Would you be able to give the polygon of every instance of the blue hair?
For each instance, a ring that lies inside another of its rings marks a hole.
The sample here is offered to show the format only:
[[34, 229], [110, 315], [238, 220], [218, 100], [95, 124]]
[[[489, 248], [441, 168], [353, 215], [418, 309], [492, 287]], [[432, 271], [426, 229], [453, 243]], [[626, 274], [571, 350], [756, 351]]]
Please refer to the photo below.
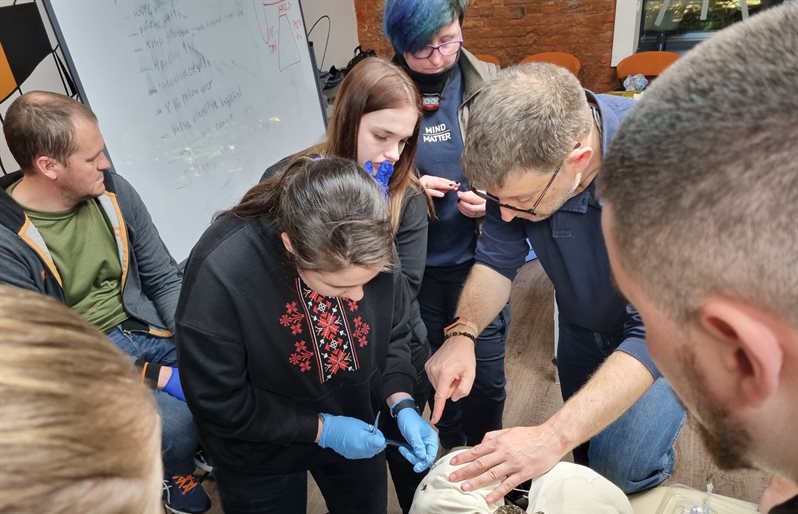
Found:
[[441, 28], [462, 17], [468, 5], [468, 0], [385, 0], [383, 23], [383, 30], [397, 53], [414, 52], [424, 47]]

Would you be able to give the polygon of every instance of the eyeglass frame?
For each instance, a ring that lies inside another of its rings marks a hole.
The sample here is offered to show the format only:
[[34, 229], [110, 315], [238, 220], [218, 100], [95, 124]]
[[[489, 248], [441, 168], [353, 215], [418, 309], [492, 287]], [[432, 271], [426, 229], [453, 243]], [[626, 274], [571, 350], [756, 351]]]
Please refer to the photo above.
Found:
[[[469, 187], [471, 191], [481, 198], [496, 203], [499, 207], [519, 212], [528, 214], [533, 216], [537, 215], [537, 208], [545, 196], [546, 193], [562, 169], [568, 157], [567, 156], [555, 171], [551, 177], [538, 198], [533, 205], [531, 209], [525, 209], [513, 206], [513, 205], [501, 203], [497, 197], [486, 192], [479, 191], [473, 186]], [[578, 149], [582, 144], [577, 142], [572, 151]]]
[[[458, 34], [459, 40], [450, 41], [436, 45], [426, 45], [420, 49], [416, 52], [406, 52], [414, 58], [419, 60], [428, 59], [433, 55], [436, 50], [443, 57], [448, 57], [456, 54], [462, 47], [463, 42], [462, 33], [462, 29]], [[451, 54], [443, 54], [440, 49], [442, 47], [453, 44], [457, 43], [458, 47], [456, 51]], [[429, 55], [423, 57], [419, 57], [415, 55], [417, 52], [428, 48], [430, 49]]]

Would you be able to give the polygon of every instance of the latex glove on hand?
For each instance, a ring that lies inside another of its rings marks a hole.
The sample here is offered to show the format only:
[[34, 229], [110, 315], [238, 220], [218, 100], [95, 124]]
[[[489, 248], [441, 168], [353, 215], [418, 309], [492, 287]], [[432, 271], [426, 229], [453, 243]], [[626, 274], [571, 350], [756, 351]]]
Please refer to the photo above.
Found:
[[406, 447], [399, 447], [400, 454], [412, 464], [415, 472], [419, 473], [430, 467], [434, 462], [438, 452], [439, 446], [438, 434], [430, 424], [413, 408], [406, 408], [398, 412], [396, 417], [399, 430], [412, 449], [412, 453]]
[[161, 390], [176, 398], [185, 402], [186, 400], [182, 387], [178, 368], [175, 367], [171, 368], [171, 373], [167, 382]]
[[364, 168], [374, 179], [380, 186], [386, 198], [387, 198], [389, 187], [389, 181], [394, 171], [394, 167], [392, 163], [387, 160], [384, 160], [376, 171], [374, 169], [374, 164], [370, 161], [365, 163]]
[[323, 426], [318, 445], [324, 448], [329, 448], [348, 459], [364, 459], [373, 457], [383, 451], [386, 447], [386, 442], [384, 436], [380, 430], [356, 418], [345, 416], [335, 416], [330, 414], [322, 413]]

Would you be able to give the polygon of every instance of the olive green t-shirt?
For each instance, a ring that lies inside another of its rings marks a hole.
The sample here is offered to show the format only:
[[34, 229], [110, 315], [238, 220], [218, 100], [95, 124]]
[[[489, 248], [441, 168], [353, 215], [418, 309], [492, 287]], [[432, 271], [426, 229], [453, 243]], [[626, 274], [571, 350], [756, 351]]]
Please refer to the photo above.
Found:
[[128, 318], [123, 306], [121, 292], [121, 280], [122, 270], [113, 234], [96, 200], [83, 201], [73, 210], [61, 212], [44, 212], [26, 208], [26, 213], [42, 236], [50, 252], [62, 279], [66, 303], [77, 311], [84, 319], [104, 332]]

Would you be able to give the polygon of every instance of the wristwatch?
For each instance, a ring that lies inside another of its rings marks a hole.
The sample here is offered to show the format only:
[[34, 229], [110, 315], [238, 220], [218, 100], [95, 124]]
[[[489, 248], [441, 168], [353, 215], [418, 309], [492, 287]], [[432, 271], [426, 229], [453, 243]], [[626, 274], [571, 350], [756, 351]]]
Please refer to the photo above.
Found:
[[414, 399], [412, 398], [406, 398], [399, 401], [394, 405], [390, 409], [390, 413], [391, 417], [396, 418], [399, 412], [407, 408], [412, 408], [418, 412], [418, 409]]

